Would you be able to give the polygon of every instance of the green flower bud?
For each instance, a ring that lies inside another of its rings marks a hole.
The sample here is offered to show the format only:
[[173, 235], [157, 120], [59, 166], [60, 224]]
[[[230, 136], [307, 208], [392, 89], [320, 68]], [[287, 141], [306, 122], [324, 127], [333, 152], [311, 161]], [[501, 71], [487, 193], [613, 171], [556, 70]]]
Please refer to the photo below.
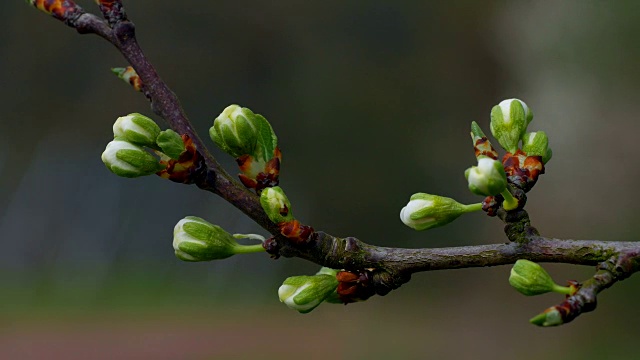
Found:
[[280, 223], [293, 220], [294, 218], [291, 211], [291, 205], [283, 190], [278, 186], [274, 187], [268, 187], [263, 190], [260, 196], [260, 202], [262, 207], [271, 221], [277, 224]]
[[116, 139], [107, 144], [106, 148], [101, 157], [103, 162], [109, 170], [119, 176], [131, 178], [153, 174], [165, 168], [157, 159], [143, 148], [120, 139]]
[[502, 192], [506, 189], [507, 183], [506, 175], [503, 166], [500, 161], [485, 157], [480, 157], [478, 160], [478, 166], [471, 167], [465, 171], [465, 176], [467, 179], [469, 185], [469, 189], [475, 194], [485, 196], [494, 196]]
[[571, 294], [572, 290], [568, 287], [563, 287], [556, 284], [545, 270], [541, 266], [534, 262], [520, 259], [516, 262], [511, 270], [509, 282], [517, 291], [527, 296], [539, 295], [553, 291], [565, 294]]
[[229, 105], [214, 121], [214, 123], [209, 132], [211, 138], [221, 150], [236, 158], [247, 154], [252, 156], [258, 160], [267, 161], [272, 158], [275, 149], [277, 145], [277, 138], [271, 126], [265, 118], [261, 115], [255, 114], [247, 108], [243, 108], [237, 105]]
[[181, 136], [177, 133], [170, 129], [168, 129], [160, 132], [156, 140], [157, 145], [159, 146], [163, 153], [173, 159], [178, 160], [181, 154], [185, 151], [185, 147], [184, 142]]
[[113, 126], [114, 137], [122, 139], [134, 144], [153, 147], [156, 143], [156, 139], [160, 133], [160, 129], [156, 123], [151, 119], [138, 113], [133, 113], [126, 116], [120, 117], [117, 119]]
[[287, 278], [278, 290], [278, 294], [280, 301], [284, 303], [290, 308], [298, 311], [301, 313], [307, 313], [311, 311], [319, 305], [336, 290], [338, 283], [335, 275], [320, 274], [312, 276], [296, 276]]
[[540, 131], [534, 132], [527, 133], [523, 136], [522, 141], [523, 144], [522, 149], [528, 156], [538, 156], [545, 157], [549, 149], [548, 146], [548, 137], [544, 131]]
[[501, 102], [492, 108], [491, 115], [491, 119], [490, 128], [493, 135], [498, 141], [503, 148], [509, 152], [513, 153], [517, 152], [519, 140], [526, 131], [528, 125], [533, 118], [533, 114], [523, 101], [516, 99], [509, 99]]
[[445, 225], [453, 221], [464, 213], [481, 209], [481, 204], [465, 205], [458, 202], [450, 198], [423, 193], [417, 193], [412, 195], [408, 204], [400, 211], [400, 219], [406, 225], [416, 230], [425, 230]]
[[[340, 298], [340, 297], [337, 292], [337, 287], [336, 290], [335, 290], [326, 297], [324, 301], [328, 303], [338, 304], [342, 304], [344, 303]], [[337, 277], [336, 276], [339, 271], [340, 270], [332, 269], [327, 267], [323, 267], [314, 275], [328, 275], [333, 277]]]
[[208, 261], [227, 258], [236, 254], [257, 252], [264, 251], [262, 244], [254, 245], [242, 245], [237, 242], [235, 237], [220, 227], [212, 224], [200, 218], [192, 216], [187, 216], [175, 225], [173, 237], [173, 245], [176, 257], [185, 261]]

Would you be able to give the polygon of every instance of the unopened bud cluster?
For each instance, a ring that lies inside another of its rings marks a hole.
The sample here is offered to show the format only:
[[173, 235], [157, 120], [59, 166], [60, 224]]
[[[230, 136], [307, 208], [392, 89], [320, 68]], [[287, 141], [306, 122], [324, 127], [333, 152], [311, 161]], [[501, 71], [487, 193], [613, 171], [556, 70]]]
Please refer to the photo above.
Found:
[[[546, 133], [542, 131], [527, 133], [527, 129], [533, 118], [533, 113], [529, 107], [522, 101], [518, 99], [508, 99], [501, 102], [492, 108], [490, 127], [493, 135], [504, 149], [513, 155], [520, 149], [528, 156], [540, 156], [544, 164], [551, 159], [551, 150], [548, 146], [548, 139]], [[520, 141], [522, 141], [522, 147], [519, 148]]]
[[237, 105], [230, 105], [217, 117], [209, 131], [210, 137], [219, 148], [236, 159], [242, 173], [239, 176], [244, 185], [259, 192], [264, 188], [277, 185], [281, 158], [281, 154], [277, 146], [277, 138], [270, 124], [262, 115], [253, 113], [250, 109], [241, 107]]
[[[101, 157], [103, 162], [109, 170], [119, 176], [132, 178], [154, 174], [166, 168], [160, 161], [163, 158], [176, 159], [184, 152], [185, 147], [181, 137], [171, 129], [162, 131], [152, 119], [137, 113], [133, 113], [117, 119], [113, 126], [114, 140], [107, 144], [106, 148]], [[149, 151], [153, 151], [161, 157], [160, 160]]]
[[501, 207], [508, 212], [523, 207], [526, 199], [523, 195], [532, 188], [540, 174], [544, 173], [544, 163], [550, 160], [552, 152], [548, 145], [547, 135], [544, 131], [526, 132], [533, 118], [533, 113], [526, 103], [518, 99], [507, 99], [494, 106], [491, 112], [490, 131], [501, 146], [508, 152], [502, 159], [478, 124], [473, 120], [470, 132], [478, 165], [468, 168], [465, 172], [469, 190], [473, 193], [485, 197], [482, 204], [463, 205], [452, 199], [423, 193], [414, 194], [407, 205], [401, 210], [400, 217], [403, 223], [416, 230], [423, 230], [445, 225], [456, 219], [463, 213], [481, 209], [491, 216], [495, 216]]

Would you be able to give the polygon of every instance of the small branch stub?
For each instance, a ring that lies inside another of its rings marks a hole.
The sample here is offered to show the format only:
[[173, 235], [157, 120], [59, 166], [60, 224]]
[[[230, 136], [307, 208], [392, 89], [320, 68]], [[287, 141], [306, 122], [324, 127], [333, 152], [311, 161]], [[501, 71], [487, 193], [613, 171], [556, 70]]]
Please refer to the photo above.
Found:
[[118, 78], [131, 85], [135, 91], [142, 91], [143, 84], [141, 79], [134, 69], [130, 66], [125, 67], [113, 68], [111, 70]]
[[110, 26], [112, 26], [119, 22], [127, 20], [126, 14], [121, 0], [95, 0], [99, 7], [104, 17], [108, 22]]

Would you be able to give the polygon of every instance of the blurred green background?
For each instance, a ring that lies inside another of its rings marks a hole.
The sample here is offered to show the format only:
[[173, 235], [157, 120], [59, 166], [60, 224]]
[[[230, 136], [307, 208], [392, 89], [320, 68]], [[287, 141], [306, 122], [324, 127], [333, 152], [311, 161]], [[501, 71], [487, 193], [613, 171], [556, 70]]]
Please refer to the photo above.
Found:
[[[478, 213], [465, 216], [447, 227], [418, 234], [402, 225], [397, 215], [413, 192], [428, 192], [453, 197], [464, 203], [480, 201], [467, 191], [462, 171], [475, 162], [468, 132], [473, 119], [488, 131], [489, 109], [504, 98], [522, 98], [536, 114], [530, 129], [547, 131], [555, 155], [526, 204], [534, 224], [544, 235], [565, 238], [638, 241], [638, 135], [640, 131], [640, 1], [287, 1], [124, 1], [142, 45], [164, 79], [178, 95], [195, 126], [205, 138], [213, 119], [228, 105], [236, 102], [268, 117], [279, 137], [284, 159], [281, 180], [299, 219], [327, 232], [385, 246], [434, 247], [504, 242], [501, 222]], [[632, 277], [600, 295], [599, 309], [559, 328], [543, 329], [527, 324], [530, 317], [562, 300], [559, 296], [523, 297], [508, 286], [509, 267], [423, 273], [392, 294], [349, 306], [324, 305], [304, 317], [280, 304], [275, 291], [287, 276], [315, 273], [317, 266], [294, 258], [274, 261], [259, 253], [205, 264], [182, 263], [174, 257], [171, 242], [173, 224], [188, 214], [202, 217], [232, 232], [266, 234], [237, 210], [214, 195], [152, 177], [130, 180], [110, 174], [99, 159], [112, 134], [111, 126], [116, 117], [135, 111], [151, 115], [147, 101], [111, 74], [108, 68], [127, 65], [112, 46], [94, 35], [81, 35], [17, 0], [0, 2], [0, 20], [5, 24], [0, 40], [0, 102], [2, 109], [0, 139], [0, 285], [0, 350], [7, 359], [254, 359], [258, 358], [413, 359], [564, 359], [629, 358], [638, 337], [640, 277]], [[593, 268], [548, 264], [556, 281], [589, 278]], [[229, 172], [236, 173], [234, 161], [210, 146]], [[89, 11], [98, 11], [91, 1], [79, 2]]]

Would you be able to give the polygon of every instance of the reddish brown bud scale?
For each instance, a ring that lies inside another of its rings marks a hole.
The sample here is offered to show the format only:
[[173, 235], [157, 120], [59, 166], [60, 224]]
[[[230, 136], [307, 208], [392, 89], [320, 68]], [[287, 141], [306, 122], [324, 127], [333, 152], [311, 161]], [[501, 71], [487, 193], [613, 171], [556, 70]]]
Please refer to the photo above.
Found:
[[251, 172], [251, 167], [254, 163], [254, 159], [251, 155], [245, 154], [235, 159], [240, 169], [243, 173], [239, 174], [238, 177], [244, 186], [251, 189], [255, 189], [258, 195], [264, 189], [268, 187], [273, 187], [279, 185], [279, 174], [282, 155], [280, 149], [276, 146], [272, 159], [267, 162], [263, 171], [258, 173], [255, 179], [250, 178], [246, 174]]
[[544, 174], [544, 165], [542, 161], [542, 156], [528, 156], [525, 160], [523, 166], [528, 172], [528, 176], [536, 182], [538, 178], [541, 174]]
[[44, 12], [58, 19], [66, 22], [78, 14], [83, 12], [82, 8], [81, 8], [74, 2], [70, 0], [30, 0], [31, 5]]
[[528, 156], [519, 149], [515, 154], [508, 153], [503, 157], [502, 162], [509, 182], [519, 188], [527, 192], [534, 186], [541, 174], [544, 174], [544, 167], [541, 156]]
[[277, 176], [279, 175], [280, 167], [282, 156], [280, 149], [276, 146], [274, 150], [273, 157], [269, 162], [267, 162], [265, 169], [265, 173]]
[[127, 66], [124, 71], [117, 75], [126, 82], [127, 82], [132, 86], [135, 91], [141, 91], [143, 86], [141, 78], [139, 76], [133, 68], [132, 66]]
[[375, 294], [375, 290], [370, 285], [370, 277], [368, 271], [365, 270], [358, 273], [347, 271], [341, 271], [337, 273], [336, 277], [339, 283], [336, 290], [341, 301], [345, 304], [366, 300]]
[[278, 259], [280, 256], [279, 252], [280, 250], [280, 246], [276, 239], [274, 237], [270, 237], [264, 241], [262, 245], [263, 247], [273, 260], [274, 259]]
[[115, 22], [126, 20], [126, 17], [122, 3], [122, 1], [118, 0], [95, 0], [96, 4], [98, 4], [100, 9], [104, 16], [107, 20], [112, 26]]
[[487, 213], [488, 216], [493, 217], [497, 215], [497, 212], [499, 208], [499, 204], [494, 196], [487, 196], [482, 202], [482, 210]]
[[560, 324], [565, 324], [572, 321], [574, 319], [581, 313], [584, 311], [580, 309], [583, 304], [579, 301], [575, 300], [575, 298], [568, 295], [566, 299], [560, 304], [549, 308], [545, 310], [542, 314], [547, 314], [551, 312], [556, 311], [559, 313], [561, 320]]
[[304, 225], [295, 219], [290, 221], [279, 223], [278, 226], [282, 235], [297, 244], [307, 243], [310, 239], [312, 234], [314, 233], [314, 229], [310, 226]]
[[474, 145], [474, 149], [476, 158], [480, 156], [486, 156], [491, 158], [495, 160], [498, 159], [498, 154], [486, 137], [482, 137], [477, 140]]
[[250, 154], [246, 154], [236, 158], [236, 162], [242, 172], [248, 172], [250, 168], [251, 162], [253, 158]]
[[109, 10], [113, 9], [115, 6], [120, 5], [121, 7], [121, 1], [117, 0], [95, 0], [96, 4], [102, 9], [103, 8]]
[[180, 156], [178, 160], [171, 159], [167, 160], [163, 160], [159, 163], [166, 165], [166, 168], [156, 174], [161, 177], [179, 183], [190, 184], [196, 181], [196, 178], [206, 169], [206, 165], [202, 156], [195, 147], [189, 135], [183, 134], [182, 137], [185, 147], [185, 151]]
[[238, 176], [242, 184], [246, 187], [250, 189], [255, 189], [257, 186], [257, 181], [253, 179], [252, 179], [247, 176], [243, 174], [239, 174]]

